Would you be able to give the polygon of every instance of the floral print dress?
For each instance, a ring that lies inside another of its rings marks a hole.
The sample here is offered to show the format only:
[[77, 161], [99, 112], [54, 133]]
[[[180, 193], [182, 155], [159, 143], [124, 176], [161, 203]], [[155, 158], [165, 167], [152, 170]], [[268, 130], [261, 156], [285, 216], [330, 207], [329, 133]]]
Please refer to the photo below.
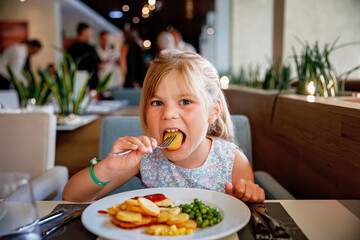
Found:
[[219, 139], [213, 139], [211, 149], [207, 158], [204, 164], [198, 168], [192, 169], [183, 168], [174, 164], [165, 157], [159, 149], [154, 149], [153, 153], [149, 154], [145, 154], [141, 162], [140, 171], [142, 183], [145, 187], [153, 188], [160, 187], [174, 187], [197, 188], [206, 189], [221, 192], [225, 192], [224, 184], [231, 182], [232, 172], [235, 155], [235, 150], [239, 148], [235, 144]]

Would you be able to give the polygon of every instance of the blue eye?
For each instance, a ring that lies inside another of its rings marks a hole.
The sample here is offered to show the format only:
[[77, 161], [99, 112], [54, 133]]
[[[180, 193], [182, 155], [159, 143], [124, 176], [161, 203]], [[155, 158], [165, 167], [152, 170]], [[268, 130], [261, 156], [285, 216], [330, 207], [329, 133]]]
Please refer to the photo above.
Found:
[[190, 100], [182, 100], [180, 103], [180, 105], [188, 105], [192, 103]]
[[164, 104], [160, 101], [154, 101], [150, 103], [152, 104], [150, 105], [155, 106], [161, 106]]

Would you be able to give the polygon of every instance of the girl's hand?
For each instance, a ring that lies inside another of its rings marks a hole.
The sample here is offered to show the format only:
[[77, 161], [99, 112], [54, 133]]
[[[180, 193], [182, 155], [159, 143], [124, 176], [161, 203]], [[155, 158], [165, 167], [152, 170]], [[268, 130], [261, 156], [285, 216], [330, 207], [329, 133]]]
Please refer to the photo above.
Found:
[[129, 153], [121, 156], [108, 156], [106, 157], [108, 164], [109, 168], [115, 171], [125, 171], [130, 169], [136, 166], [141, 160], [142, 156], [146, 153], [151, 153], [156, 146], [157, 146], [157, 142], [154, 138], [150, 138], [146, 136], [132, 137], [125, 136], [127, 137], [122, 137], [117, 139], [114, 144], [110, 152], [113, 153], [118, 152], [122, 152], [128, 150], [133, 150]]
[[250, 180], [248, 180], [240, 179], [240, 180], [232, 184], [233, 183], [228, 183], [225, 185], [225, 189], [226, 193], [239, 199], [245, 202], [256, 203], [260, 203], [264, 202], [265, 198], [265, 195], [264, 190]]

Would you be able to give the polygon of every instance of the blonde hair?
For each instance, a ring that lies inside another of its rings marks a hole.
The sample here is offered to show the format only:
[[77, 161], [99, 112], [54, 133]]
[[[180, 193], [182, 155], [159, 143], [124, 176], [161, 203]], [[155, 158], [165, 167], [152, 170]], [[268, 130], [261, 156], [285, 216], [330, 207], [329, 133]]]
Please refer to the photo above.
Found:
[[140, 119], [142, 129], [146, 135], [149, 135], [146, 122], [146, 112], [149, 104], [149, 100], [153, 97], [161, 81], [170, 74], [180, 74], [182, 77], [178, 79], [183, 81], [184, 87], [190, 94], [198, 97], [203, 103], [205, 110], [211, 110], [219, 99], [221, 103], [221, 110], [218, 117], [213, 124], [209, 125], [207, 133], [207, 137], [217, 137], [229, 141], [234, 142], [234, 133], [233, 126], [227, 104], [223, 93], [220, 87], [219, 76], [216, 70], [211, 63], [196, 53], [179, 51], [179, 50], [172, 49], [170, 50], [162, 50], [152, 62], [145, 77], [142, 92], [140, 104]]

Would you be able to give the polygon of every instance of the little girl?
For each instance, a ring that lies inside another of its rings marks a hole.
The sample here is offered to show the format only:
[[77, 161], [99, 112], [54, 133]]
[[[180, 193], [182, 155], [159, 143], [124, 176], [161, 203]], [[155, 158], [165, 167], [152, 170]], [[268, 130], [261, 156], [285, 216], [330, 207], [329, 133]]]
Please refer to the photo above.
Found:
[[[108, 156], [93, 167], [91, 176], [88, 167], [72, 177], [67, 184], [63, 192], [63, 200], [83, 202], [98, 199], [108, 194], [135, 176], [140, 174], [142, 183], [148, 187], [178, 187], [201, 188], [227, 193], [245, 202], [263, 202], [265, 198], [264, 191], [254, 181], [252, 169], [246, 157], [234, 143], [233, 128], [225, 98], [220, 88], [218, 72], [207, 60], [194, 53], [172, 50], [163, 50], [153, 61], [146, 75], [143, 86], [140, 107], [142, 128], [146, 136], [130, 137], [123, 137], [116, 140], [111, 149], [111, 153], [134, 150], [128, 154], [120, 156]], [[166, 132], [174, 132], [183, 138], [177, 150], [161, 149], [156, 148], [163, 140]]]

